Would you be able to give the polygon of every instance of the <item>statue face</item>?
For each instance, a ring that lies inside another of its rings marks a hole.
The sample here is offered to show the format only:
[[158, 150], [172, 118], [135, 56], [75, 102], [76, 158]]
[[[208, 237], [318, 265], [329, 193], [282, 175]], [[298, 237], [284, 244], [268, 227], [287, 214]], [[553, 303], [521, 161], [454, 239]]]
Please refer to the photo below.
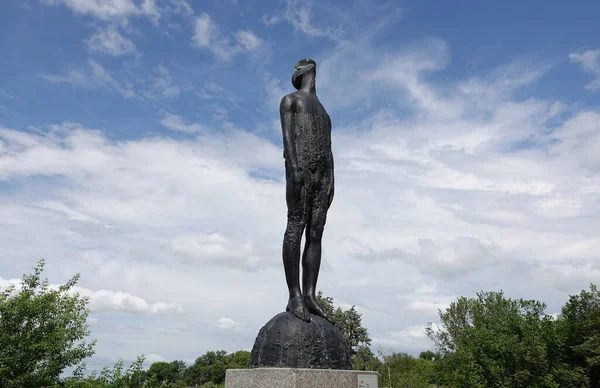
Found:
[[292, 83], [294, 87], [298, 90], [300, 90], [302, 83], [302, 79], [305, 74], [310, 71], [316, 69], [316, 62], [311, 59], [303, 59], [295, 64], [295, 71], [292, 76]]

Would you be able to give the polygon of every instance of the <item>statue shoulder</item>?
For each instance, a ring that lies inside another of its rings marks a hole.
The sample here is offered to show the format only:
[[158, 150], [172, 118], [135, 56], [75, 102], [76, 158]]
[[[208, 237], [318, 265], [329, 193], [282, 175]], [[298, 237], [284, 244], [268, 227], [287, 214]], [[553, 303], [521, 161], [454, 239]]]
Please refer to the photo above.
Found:
[[293, 110], [297, 109], [298, 105], [299, 98], [294, 92], [283, 97], [280, 104], [280, 109], [283, 110]]

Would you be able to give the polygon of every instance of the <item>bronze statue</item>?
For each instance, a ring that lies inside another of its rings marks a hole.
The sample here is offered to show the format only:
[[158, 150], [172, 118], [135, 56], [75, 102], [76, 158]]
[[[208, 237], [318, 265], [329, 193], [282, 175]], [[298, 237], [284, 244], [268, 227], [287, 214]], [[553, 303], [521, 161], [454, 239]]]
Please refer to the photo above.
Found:
[[[331, 119], [316, 95], [316, 62], [310, 58], [297, 62], [291, 81], [297, 91], [283, 97], [280, 106], [280, 111], [283, 139], [286, 179], [287, 225], [283, 242], [283, 260], [287, 284], [289, 291], [289, 300], [286, 309], [302, 320], [310, 321], [312, 314], [330, 320], [318, 303], [316, 296], [316, 287], [321, 261], [321, 243], [328, 210], [332, 202], [334, 194], [334, 166], [331, 145]], [[306, 232], [305, 245], [302, 257], [302, 291], [299, 283], [301, 238], [304, 231]]]
[[[321, 261], [321, 243], [328, 210], [332, 202], [334, 194], [334, 166], [331, 145], [331, 122], [329, 116], [317, 97], [315, 88], [316, 62], [310, 59], [303, 59], [296, 64], [292, 82], [297, 91], [283, 97], [280, 106], [286, 177], [287, 226], [283, 242], [283, 261], [289, 293], [289, 299], [286, 311], [276, 315], [261, 328], [255, 340], [251, 355], [250, 368], [299, 368], [348, 370], [352, 368], [349, 348], [341, 331], [324, 312], [316, 298], [316, 287]], [[303, 232], [306, 236], [302, 257], [300, 251]], [[302, 290], [300, 286], [300, 262], [302, 262]]]

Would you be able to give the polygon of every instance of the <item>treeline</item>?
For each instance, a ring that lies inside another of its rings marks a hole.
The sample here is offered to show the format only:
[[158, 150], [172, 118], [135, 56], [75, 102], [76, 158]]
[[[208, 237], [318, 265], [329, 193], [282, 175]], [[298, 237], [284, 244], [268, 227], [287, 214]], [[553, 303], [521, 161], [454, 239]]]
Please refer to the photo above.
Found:
[[[425, 350], [417, 358], [404, 353], [375, 354], [371, 351], [368, 330], [362, 326], [362, 317], [353, 307], [347, 310], [334, 306], [333, 299], [319, 294], [320, 302], [338, 326], [352, 349], [352, 364], [354, 369], [379, 371], [381, 387], [407, 388], [436, 387], [479, 388], [496, 387], [593, 388], [600, 387], [600, 293], [593, 283], [589, 288], [569, 297], [556, 318], [547, 314], [545, 304], [540, 301], [508, 298], [501, 292], [482, 292], [471, 298], [461, 297], [440, 314], [440, 325], [427, 325], [426, 333], [435, 346], [434, 350]], [[0, 291], [0, 387], [135, 388], [224, 387], [225, 371], [231, 368], [248, 368], [250, 352], [210, 351], [199, 357], [189, 366], [182, 361], [156, 362], [145, 370], [143, 356], [126, 369], [122, 362], [86, 376], [82, 367], [84, 360], [94, 354], [94, 342], [85, 342], [88, 334], [86, 300], [71, 292], [78, 279], [78, 275], [58, 289], [49, 289], [47, 280], [40, 279], [44, 264], [42, 260], [31, 275], [24, 275], [21, 289], [11, 287]], [[73, 376], [61, 378], [62, 371], [70, 367], [77, 367]]]
[[139, 357], [126, 371], [122, 361], [118, 362], [113, 368], [105, 367], [101, 372], [93, 372], [85, 377], [81, 372], [72, 377], [67, 378], [55, 384], [54, 387], [77, 388], [175, 388], [197, 387], [210, 388], [224, 387], [226, 369], [247, 369], [250, 361], [250, 351], [239, 351], [232, 353], [220, 350], [218, 351], [210, 351], [197, 358], [192, 365], [186, 366], [185, 362], [178, 360], [170, 362], [154, 362], [146, 371], [143, 367], [144, 357]]
[[[236, 368], [243, 369], [248, 367], [250, 359], [250, 351], [240, 351], [233, 353], [228, 353], [224, 351], [209, 351], [187, 368], [183, 361], [163, 362], [155, 362], [145, 371], [143, 367], [143, 356], [124, 371], [123, 362], [119, 362], [112, 368], [106, 368], [100, 372], [95, 372], [88, 376], [79, 376], [69, 377], [53, 387], [80, 388], [182, 388], [186, 387], [223, 388], [225, 379], [225, 371], [230, 368]], [[383, 356], [383, 361], [373, 356], [370, 366], [381, 373], [380, 387], [430, 387], [430, 381], [436, 381], [434, 360], [428, 358], [430, 352], [422, 352], [421, 358], [415, 358], [406, 354], [392, 354]]]

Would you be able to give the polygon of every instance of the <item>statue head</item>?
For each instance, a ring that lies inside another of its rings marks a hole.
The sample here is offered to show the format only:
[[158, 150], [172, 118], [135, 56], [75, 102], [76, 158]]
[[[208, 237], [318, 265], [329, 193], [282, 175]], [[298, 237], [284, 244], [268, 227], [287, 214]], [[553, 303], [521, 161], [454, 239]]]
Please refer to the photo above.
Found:
[[303, 59], [295, 64], [295, 71], [292, 76], [292, 83], [294, 87], [299, 91], [302, 86], [303, 78], [307, 75], [311, 74], [314, 77], [316, 74], [316, 62], [311, 59]]

